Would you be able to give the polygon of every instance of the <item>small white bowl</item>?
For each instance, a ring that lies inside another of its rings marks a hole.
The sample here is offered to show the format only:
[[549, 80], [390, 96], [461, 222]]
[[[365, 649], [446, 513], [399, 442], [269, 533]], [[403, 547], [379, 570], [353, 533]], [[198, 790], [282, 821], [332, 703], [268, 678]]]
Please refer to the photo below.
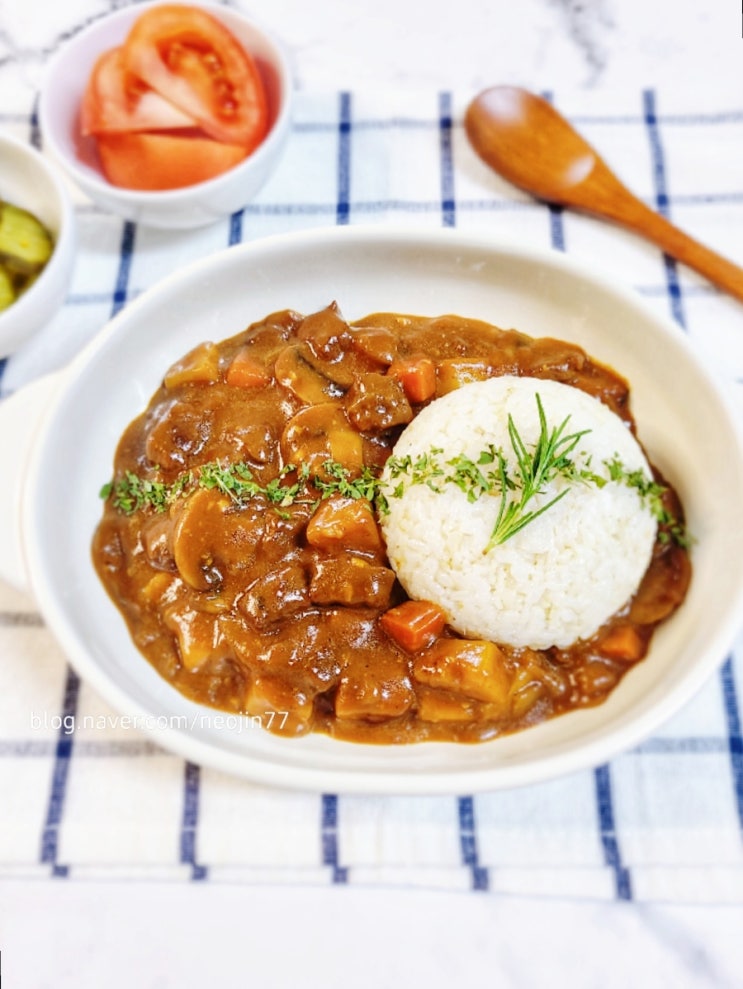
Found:
[[213, 179], [190, 186], [164, 191], [143, 191], [120, 188], [107, 181], [99, 165], [93, 139], [81, 137], [79, 126], [80, 106], [89, 75], [99, 55], [123, 43], [133, 23], [146, 10], [160, 5], [137, 3], [96, 21], [70, 39], [48, 65], [40, 92], [39, 119], [45, 145], [59, 161], [82, 191], [96, 204], [129, 220], [157, 228], [185, 229], [209, 224], [242, 208], [253, 198], [274, 170], [289, 131], [293, 84], [288, 59], [279, 42], [252, 20], [230, 8], [202, 3], [193, 5], [205, 10], [223, 23], [253, 56], [266, 89], [269, 111], [269, 132], [261, 145], [240, 164]]
[[67, 293], [74, 261], [75, 241], [75, 221], [73, 208], [62, 179], [53, 166], [33, 147], [8, 134], [0, 133], [0, 199], [27, 210], [43, 223], [54, 237], [55, 247], [51, 257], [34, 283], [9, 307], [0, 313], [0, 358], [7, 357], [17, 350], [49, 321], [63, 303]]

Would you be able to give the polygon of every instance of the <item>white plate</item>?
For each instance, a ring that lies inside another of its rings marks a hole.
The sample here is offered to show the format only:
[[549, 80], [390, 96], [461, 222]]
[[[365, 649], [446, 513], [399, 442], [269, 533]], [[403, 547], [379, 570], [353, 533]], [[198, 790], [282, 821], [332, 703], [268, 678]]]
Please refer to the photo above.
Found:
[[[408, 793], [470, 792], [524, 784], [598, 764], [642, 739], [685, 704], [724, 659], [740, 623], [743, 598], [743, 528], [738, 524], [743, 495], [743, 449], [730, 408], [678, 329], [649, 312], [638, 298], [598, 273], [553, 252], [533, 251], [454, 231], [416, 232], [370, 227], [304, 232], [231, 248], [175, 274], [125, 308], [74, 363], [36, 441], [25, 486], [23, 521], [26, 562], [40, 609], [80, 675], [112, 705], [166, 747], [191, 760], [267, 784], [324, 791]], [[288, 740], [187, 701], [155, 673], [131, 643], [124, 622], [99, 583], [90, 561], [90, 542], [101, 511], [98, 489], [109, 476], [115, 447], [125, 425], [144, 408], [168, 364], [200, 340], [226, 338], [278, 308], [311, 312], [336, 299], [348, 320], [378, 309], [437, 316], [449, 312], [578, 343], [629, 378], [641, 436], [654, 462], [679, 489], [694, 537], [692, 586], [684, 606], [657, 632], [651, 651], [601, 707], [569, 714], [515, 735], [476, 745], [429, 743], [406, 746], [367, 746], [315, 736]]]

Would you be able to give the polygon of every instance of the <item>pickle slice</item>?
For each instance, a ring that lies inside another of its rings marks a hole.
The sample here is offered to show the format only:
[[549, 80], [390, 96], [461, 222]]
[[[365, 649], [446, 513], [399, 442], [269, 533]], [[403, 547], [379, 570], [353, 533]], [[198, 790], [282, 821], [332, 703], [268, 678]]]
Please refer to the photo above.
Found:
[[10, 306], [16, 300], [16, 293], [13, 280], [10, 274], [4, 265], [0, 265], [0, 311], [2, 311]]
[[6, 202], [0, 202], [0, 255], [9, 269], [24, 274], [32, 274], [39, 271], [46, 263], [51, 255], [53, 247], [52, 237], [41, 222], [29, 212]]

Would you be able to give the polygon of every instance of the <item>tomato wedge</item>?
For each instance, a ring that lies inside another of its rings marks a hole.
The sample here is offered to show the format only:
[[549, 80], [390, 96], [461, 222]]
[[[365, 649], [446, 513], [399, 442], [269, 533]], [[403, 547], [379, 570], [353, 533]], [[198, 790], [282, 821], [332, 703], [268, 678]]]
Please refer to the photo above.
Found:
[[197, 127], [196, 121], [154, 91], [126, 69], [121, 50], [117, 48], [106, 52], [99, 57], [88, 81], [82, 102], [80, 122], [81, 130], [84, 135], [115, 132], [180, 129]]
[[135, 22], [123, 47], [123, 57], [127, 68], [161, 96], [198, 122], [203, 131], [218, 141], [252, 150], [261, 142], [267, 131], [267, 106], [261, 79], [253, 60], [226, 27], [204, 10], [186, 5], [168, 4], [147, 9]]
[[244, 146], [226, 144], [204, 137], [133, 132], [129, 133], [102, 133], [97, 135], [98, 150], [104, 172], [109, 182], [125, 188], [152, 191], [171, 189], [191, 185], [213, 178], [242, 161], [247, 153]]

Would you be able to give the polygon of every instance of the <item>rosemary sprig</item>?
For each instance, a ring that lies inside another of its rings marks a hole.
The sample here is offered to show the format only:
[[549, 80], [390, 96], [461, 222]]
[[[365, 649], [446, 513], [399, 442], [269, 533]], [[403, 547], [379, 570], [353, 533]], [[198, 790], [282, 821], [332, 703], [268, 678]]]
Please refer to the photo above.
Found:
[[[559, 425], [549, 430], [541, 399], [538, 393], [536, 399], [540, 428], [539, 436], [533, 450], [528, 449], [517, 429], [512, 416], [508, 415], [508, 435], [516, 460], [516, 482], [508, 476], [506, 460], [502, 452], [496, 451], [500, 492], [499, 511], [486, 550], [503, 543], [560, 501], [570, 491], [567, 486], [548, 502], [536, 509], [526, 510], [536, 495], [543, 493], [546, 485], [560, 475], [575, 481], [580, 479], [580, 472], [569, 456], [575, 449], [581, 438], [591, 430], [584, 430], [568, 434], [565, 433], [570, 416], [566, 417]], [[511, 491], [519, 491], [518, 497], [511, 497]]]

